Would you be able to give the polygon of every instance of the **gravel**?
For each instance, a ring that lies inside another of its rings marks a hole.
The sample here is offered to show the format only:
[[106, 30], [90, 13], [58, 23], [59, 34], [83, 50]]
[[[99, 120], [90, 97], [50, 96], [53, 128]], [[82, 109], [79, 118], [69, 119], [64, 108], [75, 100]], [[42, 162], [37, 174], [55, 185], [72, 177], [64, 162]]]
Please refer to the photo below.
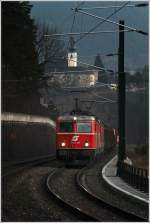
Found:
[[[60, 168], [60, 162], [51, 162], [54, 163], [44, 166], [38, 166], [15, 174], [15, 175], [4, 177], [2, 180], [2, 221], [48, 221], [54, 221], [58, 222], [65, 221], [72, 221], [76, 222], [82, 220], [64, 207], [56, 200], [50, 195], [46, 189], [46, 180], [48, 176], [53, 169]], [[57, 175], [53, 180], [53, 189], [62, 197], [73, 204], [73, 205], [85, 210], [92, 215], [96, 216], [100, 221], [125, 221], [124, 217], [119, 217], [117, 214], [110, 210], [107, 210], [98, 203], [94, 201], [83, 192], [81, 192], [75, 184], [75, 176], [79, 169], [69, 169], [65, 168], [67, 169], [62, 170], [62, 175]], [[145, 217], [148, 215], [148, 208], [139, 203], [135, 202], [135, 200], [130, 200], [125, 196], [118, 193], [117, 194], [104, 184], [103, 180], [99, 176], [99, 172], [104, 164], [113, 156], [115, 152], [111, 152], [108, 156], [101, 156], [101, 158], [95, 165], [95, 166], [87, 171], [85, 176], [88, 187], [90, 187], [93, 192], [115, 205], [125, 209], [133, 213], [137, 213]]]
[[118, 215], [118, 214], [111, 210], [106, 209], [104, 206], [92, 199], [83, 192], [81, 192], [75, 184], [75, 180], [76, 174], [79, 170], [75, 169], [62, 169], [62, 172], [59, 174], [54, 175], [54, 176], [49, 182], [51, 186], [55, 192], [56, 193], [67, 202], [74, 206], [79, 208], [92, 216], [96, 217], [99, 221], [109, 221], [113, 222], [120, 221], [125, 221], [126, 219], [127, 218]]

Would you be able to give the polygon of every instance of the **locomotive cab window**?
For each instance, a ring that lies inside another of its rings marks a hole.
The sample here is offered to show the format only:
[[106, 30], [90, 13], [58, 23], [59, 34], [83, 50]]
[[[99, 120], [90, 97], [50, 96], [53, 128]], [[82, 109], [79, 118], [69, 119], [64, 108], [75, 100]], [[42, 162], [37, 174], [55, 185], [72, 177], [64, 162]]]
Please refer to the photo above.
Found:
[[82, 133], [82, 132], [86, 133], [90, 133], [92, 131], [91, 127], [91, 123], [77, 123], [77, 132]]
[[59, 131], [62, 132], [73, 132], [73, 123], [71, 122], [60, 122]]

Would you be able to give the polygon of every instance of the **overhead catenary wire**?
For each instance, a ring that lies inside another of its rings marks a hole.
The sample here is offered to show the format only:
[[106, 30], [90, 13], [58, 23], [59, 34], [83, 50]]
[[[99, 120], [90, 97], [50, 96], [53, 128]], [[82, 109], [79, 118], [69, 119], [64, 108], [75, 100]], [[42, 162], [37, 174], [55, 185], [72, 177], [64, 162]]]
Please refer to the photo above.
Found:
[[[71, 25], [70, 33], [72, 33], [75, 22], [76, 16], [76, 11], [74, 11], [73, 19], [72, 26]], [[81, 3], [78, 3], [77, 6], [78, 7], [82, 5]], [[68, 41], [67, 48], [69, 47], [69, 43]], [[71, 37], [71, 36], [70, 35], [70, 37]]]
[[[88, 10], [99, 9], [103, 9], [116, 8], [120, 8], [120, 6], [115, 6], [112, 5], [108, 6], [96, 7], [92, 7], [88, 8], [90, 7], [83, 8], [79, 8], [79, 9], [84, 10]], [[140, 3], [142, 4], [138, 4], [132, 5], [134, 4], [129, 5], [126, 5], [126, 7], [143, 7], [148, 6], [148, 3]]]
[[108, 98], [106, 98], [102, 96], [92, 93], [93, 95], [99, 98], [110, 101], [111, 102], [117, 102]]
[[[97, 66], [87, 63], [80, 61], [77, 62], [80, 64], [81, 64], [95, 68], [97, 69], [95, 70], [101, 70], [107, 72], [112, 73], [115, 71], [108, 69], [106, 69], [102, 67]], [[75, 62], [76, 62], [76, 61], [70, 58], [64, 57], [61, 58], [64, 59], [70, 59], [70, 61]], [[74, 70], [73, 72], [75, 72]], [[77, 72], [78, 72], [78, 71], [77, 70]]]
[[[133, 31], [133, 30], [127, 30], [127, 31]], [[82, 34], [80, 33], [79, 35]], [[121, 7], [119, 6], [119, 7]], [[120, 9], [120, 8], [119, 8]]]
[[[75, 71], [76, 70], [68, 71], [50, 71], [50, 72], [45, 74], [43, 77], [46, 77], [50, 74], [57, 74], [55, 75], [60, 74], [64, 74], [64, 72], [66, 76], [68, 73], [80, 73], [78, 74], [83, 73], [90, 71], [89, 72], [93, 71], [97, 71], [97, 69], [93, 70], [95, 69], [90, 70], [92, 69], [83, 69], [85, 70], [81, 70]], [[107, 84], [106, 83], [106, 85], [107, 85]]]
[[[110, 74], [114, 73], [114, 71], [110, 69], [106, 69], [102, 67], [97, 66], [87, 63], [83, 62], [78, 60], [78, 63], [81, 64], [95, 68], [96, 68], [96, 70], [104, 71], [108, 73], [112, 73]], [[52, 72], [50, 73], [63, 73], [65, 72], [61, 72], [54, 71]], [[81, 71], [66, 71], [69, 72], [83, 72]], [[76, 61], [70, 58], [69, 57], [70, 61], [75, 62], [76, 62]], [[63, 57], [60, 59], [69, 59], [67, 57]], [[82, 71], [85, 72], [85, 71], [86, 70]], [[89, 71], [91, 71], [90, 69]]]
[[[75, 22], [76, 18], [76, 11], [74, 11], [73, 20], [72, 25], [70, 31], [70, 33], [72, 33]], [[84, 2], [80, 2], [78, 3], [77, 4], [77, 8], [84, 4]]]
[[130, 30], [128, 29], [126, 30], [121, 31], [117, 30], [102, 30], [95, 32], [87, 32], [89, 31], [85, 32], [78, 32], [70, 33], [72, 32], [68, 33], [62, 33], [50, 34], [46, 34], [43, 36], [48, 37], [52, 37], [55, 36], [53, 37], [61, 36], [59, 37], [64, 36], [70, 36], [68, 35], [72, 36], [84, 34], [95, 35], [95, 34], [104, 33], [104, 34], [107, 33], [112, 33], [127, 32], [131, 32], [135, 30]]
[[[108, 16], [105, 18], [108, 19], [110, 18], [122, 9], [130, 2], [128, 2], [126, 3], [121, 6], [120, 7], [120, 8], [116, 10], [116, 11], [112, 13]], [[97, 27], [101, 26], [105, 21], [101, 21], [101, 22], [96, 25], [97, 26], [92, 27], [89, 31], [90, 32], [94, 31]], [[81, 40], [86, 36], [89, 35], [87, 34], [89, 33], [85, 34], [78, 39], [77, 39], [75, 43], [79, 42]], [[77, 10], [77, 9], [78, 8], [74, 9]]]
[[[60, 74], [65, 73], [67, 76], [67, 73], [80, 73], [78, 74], [83, 73], [90, 71], [88, 72], [93, 71], [97, 71], [98, 69], [93, 70], [89, 69], [85, 69], [83, 70], [79, 70], [75, 71], [77, 70], [74, 70], [70, 71], [72, 70], [60, 71], [52, 71], [49, 73], [54, 74]], [[118, 74], [118, 72], [117, 71], [109, 70], [106, 69], [105, 71], [107, 71], [111, 73], [113, 72], [113, 74]], [[28, 81], [28, 80], [3, 80], [3, 82], [12, 81]], [[126, 74], [128, 72], [134, 72], [132, 71], [137, 72], [137, 70], [128, 70], [127, 72], [123, 72]], [[103, 83], [99, 82], [104, 85], [110, 85], [108, 84]], [[47, 74], [45, 75], [44, 76], [44, 77], [48, 75]], [[89, 66], [93, 66], [95, 65], [91, 65]], [[30, 81], [32, 80], [29, 80], [29, 82]]]
[[119, 25], [123, 27], [136, 32], [144, 35], [148, 35], [148, 33], [143, 31], [136, 28], [131, 27], [126, 25], [119, 24], [119, 23], [108, 19], [100, 16], [94, 15], [96, 14], [87, 13], [86, 11], [80, 10], [77, 9], [78, 12], [89, 16], [93, 17], [97, 19], [103, 20], [105, 22], [111, 23], [119, 26]]
[[[79, 92], [83, 91], [81, 92], [88, 92], [92, 90], [90, 89], [94, 89], [102, 87], [107, 87], [111, 85], [109, 84], [100, 83], [99, 85], [95, 85], [86, 87], [75, 87], [69, 86], [71, 87], [67, 86], [69, 87], [63, 87], [63, 89], [68, 91], [69, 90], [77, 92], [79, 91]], [[99, 97], [98, 95], [94, 95], [94, 93], [92, 93], [94, 96]]]
[[[117, 53], [111, 53], [107, 54], [99, 54], [99, 56], [108, 57], [112, 56], [116, 56], [119, 54]], [[92, 54], [94, 55], [87, 56], [83, 56], [81, 55], [77, 57], [79, 58], [91, 58], [92, 56], [92, 58], [97, 56], [97, 54]], [[61, 59], [61, 60], [66, 58], [62, 57], [55, 56], [55, 57], [52, 58], [55, 59]], [[68, 59], [67, 57], [66, 59]]]
[[72, 24], [70, 32], [72, 32], [75, 21], [76, 11], [74, 11], [74, 15]]
[[[77, 35], [81, 35], [81, 34], [85, 35], [89, 34], [90, 35], [102, 33], [112, 33], [119, 32], [118, 30], [114, 31], [115, 30], [110, 30], [106, 31], [108, 30], [105, 31], [103, 30], [95, 32], [91, 32], [94, 30], [98, 27], [104, 23], [104, 21], [103, 21], [99, 23], [91, 29], [90, 30], [90, 31], [85, 32], [71, 33], [73, 32], [67, 33], [62, 34], [64, 33], [56, 34], [43, 35], [46, 37], [59, 36]], [[111, 17], [121, 10], [123, 8], [128, 4], [128, 2], [126, 3], [121, 6], [119, 6], [120, 8], [107, 17], [107, 19]], [[83, 36], [82, 36], [76, 41], [74, 42], [76, 43], [83, 38], [85, 37]], [[133, 31], [131, 30], [127, 30], [129, 29], [123, 31], [126, 32]], [[72, 28], [73, 27], [74, 22], [74, 18], [73, 20], [73, 21]], [[74, 8], [77, 9], [79, 8]], [[72, 29], [71, 27], [71, 31]], [[74, 14], [75, 16], [75, 13]]]
[[98, 55], [104, 57], [109, 57], [111, 55], [119, 55], [114, 53], [105, 54], [101, 54], [97, 53], [98, 54], [94, 54], [89, 56], [83, 56], [81, 55], [77, 57], [80, 58], [91, 58], [92, 56], [92, 58], [97, 56]]
[[107, 100], [103, 101], [93, 100], [81, 100], [81, 102], [90, 102], [103, 103], [117, 103], [117, 101], [111, 101]]
[[[113, 73], [113, 70], [106, 69], [102, 67], [97, 66], [89, 64], [84, 62], [78, 61], [79, 64], [81, 64], [93, 67], [99, 70], [105, 71], [106, 72]], [[77, 62], [74, 60], [69, 58], [72, 62]]]
[[[112, 103], [116, 103], [118, 102], [109, 98], [104, 97], [99, 95], [97, 95], [93, 93], [92, 94], [92, 95], [100, 98], [106, 100], [104, 101], [100, 101], [103, 102], [108, 102]], [[90, 101], [92, 100], [86, 100], [86, 102], [94, 102], [95, 101], [96, 103], [97, 100], [92, 101], [94, 100]], [[111, 84], [107, 84], [105, 85], [109, 85]], [[84, 101], [85, 101], [85, 100], [84, 99]]]

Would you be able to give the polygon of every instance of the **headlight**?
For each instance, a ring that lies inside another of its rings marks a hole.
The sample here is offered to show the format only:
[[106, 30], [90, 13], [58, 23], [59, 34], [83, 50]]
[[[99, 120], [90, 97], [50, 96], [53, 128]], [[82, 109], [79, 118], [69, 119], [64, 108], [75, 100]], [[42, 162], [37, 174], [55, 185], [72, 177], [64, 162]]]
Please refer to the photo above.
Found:
[[85, 142], [84, 146], [87, 147], [89, 146], [89, 143], [87, 142]]
[[61, 145], [63, 147], [67, 144], [64, 142], [62, 142]]

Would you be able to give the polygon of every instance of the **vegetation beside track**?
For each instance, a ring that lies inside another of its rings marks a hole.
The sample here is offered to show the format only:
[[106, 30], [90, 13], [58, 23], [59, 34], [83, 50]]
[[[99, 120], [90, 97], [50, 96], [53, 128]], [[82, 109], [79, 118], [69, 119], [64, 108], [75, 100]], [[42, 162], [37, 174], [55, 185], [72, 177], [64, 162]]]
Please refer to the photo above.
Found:
[[133, 166], [138, 167], [136, 168], [148, 169], [149, 167], [149, 157], [148, 153], [149, 153], [148, 145], [146, 144], [137, 145], [133, 144], [129, 144], [131, 145], [127, 145], [126, 149], [127, 151], [127, 156], [132, 160]]

